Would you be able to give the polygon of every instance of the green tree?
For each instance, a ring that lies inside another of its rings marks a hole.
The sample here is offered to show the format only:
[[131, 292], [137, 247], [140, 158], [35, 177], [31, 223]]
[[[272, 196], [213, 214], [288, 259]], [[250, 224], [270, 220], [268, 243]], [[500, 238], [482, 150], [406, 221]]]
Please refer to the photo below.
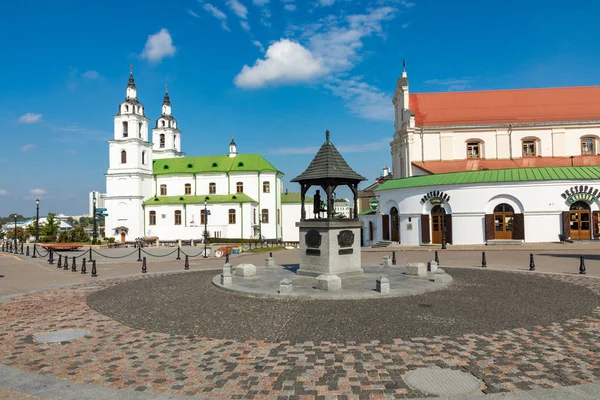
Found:
[[[18, 227], [16, 228], [16, 232], [17, 240], [20, 242], [26, 242], [29, 237], [25, 229], [21, 228], [22, 227]], [[8, 231], [6, 235], [7, 239], [12, 240], [14, 240], [15, 233], [15, 229], [13, 228]]]
[[89, 238], [84, 229], [82, 226], [78, 226], [69, 231], [70, 235], [70, 241], [73, 242], [85, 242], [89, 241]]
[[0, 239], [3, 239], [5, 235], [4, 231], [1, 231], [0, 229]]
[[59, 231], [60, 221], [55, 219], [56, 214], [52, 213], [49, 213], [47, 219], [46, 223], [40, 225], [40, 231], [41, 235], [45, 238], [44, 242], [52, 241], [56, 241]]
[[58, 242], [62, 243], [66, 243], [70, 241], [69, 232], [67, 231], [60, 231], [60, 233], [58, 235]]

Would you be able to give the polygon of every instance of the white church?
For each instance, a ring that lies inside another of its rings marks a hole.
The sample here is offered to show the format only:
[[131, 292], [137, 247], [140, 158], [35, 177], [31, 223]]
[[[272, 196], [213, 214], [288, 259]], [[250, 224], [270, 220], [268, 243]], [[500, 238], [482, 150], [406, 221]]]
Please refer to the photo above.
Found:
[[106, 193], [100, 195], [108, 214], [105, 220], [105, 236], [114, 237], [117, 242], [133, 241], [140, 237], [157, 237], [161, 240], [200, 240], [206, 227], [210, 237], [225, 238], [263, 239], [280, 241], [298, 241], [298, 233], [294, 223], [299, 220], [299, 195], [282, 191], [282, 173], [259, 154], [239, 154], [233, 137], [229, 145], [229, 151], [225, 155], [188, 157], [181, 150], [181, 132], [172, 113], [168, 87], [164, 97], [161, 114], [152, 130], [152, 139], [149, 138], [149, 119], [145, 115], [144, 107], [138, 99], [133, 74], [131, 70], [124, 100], [119, 106], [118, 112], [114, 117], [114, 139], [109, 141], [109, 167], [106, 175]]

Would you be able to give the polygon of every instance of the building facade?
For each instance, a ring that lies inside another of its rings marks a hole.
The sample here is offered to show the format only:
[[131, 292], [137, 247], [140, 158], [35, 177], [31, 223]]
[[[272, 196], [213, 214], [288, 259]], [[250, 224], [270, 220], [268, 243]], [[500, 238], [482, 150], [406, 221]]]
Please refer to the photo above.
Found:
[[443, 239], [450, 244], [481, 244], [495, 241], [550, 242], [562, 239], [584, 240], [600, 238], [598, 221], [600, 180], [600, 87], [583, 87], [440, 93], [409, 94], [407, 73], [403, 73], [397, 84], [393, 100], [395, 108], [395, 132], [391, 147], [393, 178], [374, 188], [372, 196], [379, 204], [376, 211], [365, 211], [361, 217], [365, 223], [363, 234], [366, 245], [388, 240], [403, 245], [441, 244]]
[[211, 237], [236, 238], [258, 238], [282, 241], [282, 173], [259, 154], [239, 154], [233, 137], [229, 145], [229, 152], [224, 155], [187, 157], [181, 149], [181, 132], [172, 113], [169, 93], [165, 92], [160, 116], [157, 120], [150, 139], [148, 128], [149, 124], [143, 104], [138, 100], [136, 85], [131, 71], [125, 99], [118, 107], [118, 112], [114, 117], [114, 137], [109, 142], [109, 167], [106, 174], [106, 194], [95, 193], [96, 197], [103, 200], [103, 207], [107, 209], [105, 237], [113, 237], [119, 242], [132, 241], [139, 237], [157, 237], [162, 240], [201, 240], [205, 227]]

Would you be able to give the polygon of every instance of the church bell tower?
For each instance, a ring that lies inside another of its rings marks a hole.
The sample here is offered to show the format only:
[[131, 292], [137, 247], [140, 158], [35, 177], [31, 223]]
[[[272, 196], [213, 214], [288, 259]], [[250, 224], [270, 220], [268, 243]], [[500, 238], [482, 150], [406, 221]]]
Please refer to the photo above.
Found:
[[156, 127], [152, 129], [152, 135], [154, 159], [184, 157], [185, 153], [181, 152], [181, 132], [177, 127], [177, 122], [172, 113], [170, 99], [168, 92], [168, 85], [166, 85], [166, 89], [163, 101], [161, 115], [156, 122]]

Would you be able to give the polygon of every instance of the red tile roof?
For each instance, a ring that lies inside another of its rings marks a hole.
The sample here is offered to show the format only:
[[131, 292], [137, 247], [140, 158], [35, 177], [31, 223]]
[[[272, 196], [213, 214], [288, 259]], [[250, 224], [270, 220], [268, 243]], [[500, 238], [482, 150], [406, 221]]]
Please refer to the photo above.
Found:
[[600, 120], [600, 86], [580, 87], [482, 91], [466, 92], [450, 92], [409, 94], [409, 108], [415, 113], [416, 127], [437, 126], [468, 125], [511, 123], [546, 122]]
[[431, 174], [484, 170], [491, 170], [515, 168], [536, 167], [577, 166], [600, 166], [600, 155], [592, 156], [576, 156], [572, 159], [569, 157], [542, 157], [520, 158], [512, 160], [508, 159], [473, 159], [446, 161], [438, 161], [412, 162], [413, 165]]

